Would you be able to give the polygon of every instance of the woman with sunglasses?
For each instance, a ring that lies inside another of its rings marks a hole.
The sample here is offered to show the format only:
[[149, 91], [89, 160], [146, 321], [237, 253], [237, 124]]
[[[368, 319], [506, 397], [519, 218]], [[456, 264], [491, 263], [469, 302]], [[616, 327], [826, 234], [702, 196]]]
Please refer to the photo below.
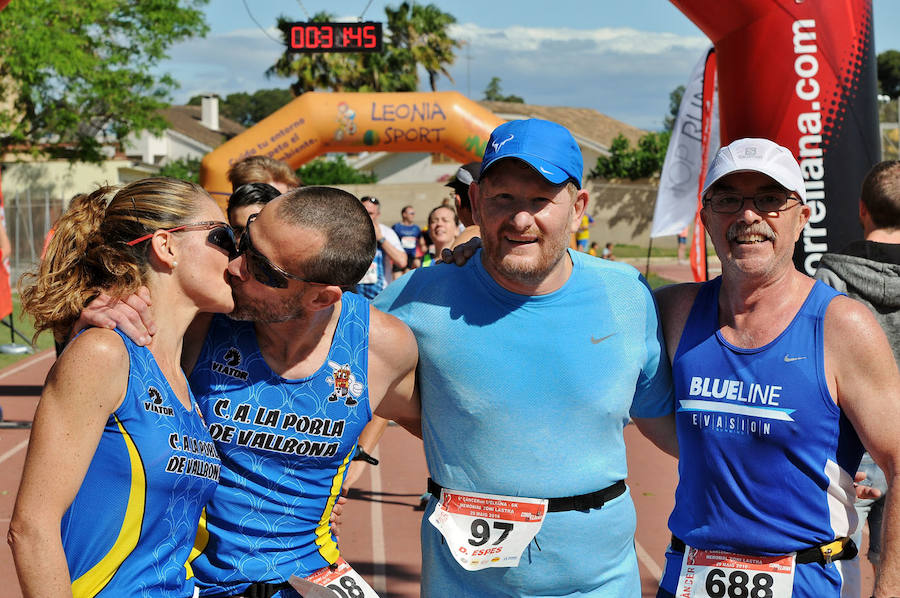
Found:
[[235, 251], [234, 236], [216, 202], [199, 186], [174, 179], [154, 178], [134, 182], [117, 191], [106, 186], [75, 201], [59, 222], [45, 258], [21, 293], [24, 309], [34, 317], [36, 331], [49, 330], [64, 338], [85, 304], [101, 289], [113, 297], [125, 297], [146, 285], [154, 299], [150, 309], [158, 329], [147, 346], [138, 346], [118, 331], [91, 327], [72, 340], [49, 374], [35, 417], [26, 463], [10, 527], [10, 542], [24, 596], [155, 596], [188, 598], [195, 585], [185, 569], [202, 510], [218, 481], [220, 461], [180, 366], [184, 333], [198, 312], [231, 312], [234, 300], [224, 272]]

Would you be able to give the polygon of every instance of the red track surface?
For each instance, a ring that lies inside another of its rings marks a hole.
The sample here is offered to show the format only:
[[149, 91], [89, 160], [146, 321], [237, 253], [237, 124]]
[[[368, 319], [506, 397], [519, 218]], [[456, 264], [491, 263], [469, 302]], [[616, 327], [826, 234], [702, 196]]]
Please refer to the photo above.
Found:
[[[382, 464], [364, 473], [350, 499], [345, 513], [340, 544], [344, 556], [369, 582], [382, 598], [414, 598], [418, 596], [419, 563], [419, 527], [422, 512], [416, 510], [427, 477], [421, 442], [398, 427], [389, 427], [376, 453]], [[665, 523], [673, 504], [673, 495], [677, 477], [675, 460], [658, 451], [631, 426], [626, 429], [629, 472], [628, 482], [638, 514], [636, 541], [644, 597], [654, 597], [664, 561], [663, 557], [669, 534]], [[0, 372], [0, 401], [6, 421], [0, 424], [0, 532], [6, 535], [24, 460], [29, 430], [15, 427], [15, 422], [30, 422], [46, 374], [54, 360], [54, 351], [44, 351]], [[21, 598], [9, 549], [2, 545], [0, 552], [0, 594], [4, 598]], [[670, 280], [690, 280], [688, 268], [673, 262], [653, 266], [652, 270]], [[864, 596], [871, 594], [872, 570], [864, 563]], [[861, 553], [865, 554], [865, 536]]]

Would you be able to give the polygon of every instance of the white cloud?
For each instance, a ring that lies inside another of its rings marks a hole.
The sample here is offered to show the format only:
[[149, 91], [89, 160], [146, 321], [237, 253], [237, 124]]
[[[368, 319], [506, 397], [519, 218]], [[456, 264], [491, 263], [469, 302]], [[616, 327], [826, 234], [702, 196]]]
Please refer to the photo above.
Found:
[[[478, 100], [491, 77], [500, 77], [503, 93], [521, 95], [528, 103], [589, 107], [638, 127], [657, 129], [668, 109], [668, 95], [677, 85], [685, 83], [695, 62], [709, 43], [704, 37], [642, 31], [631, 28], [601, 28], [584, 30], [567, 28], [512, 27], [497, 30], [465, 22], [451, 27], [451, 35], [468, 43], [457, 54], [456, 62], [449, 69], [455, 83], [439, 77], [439, 90], [456, 89]], [[257, 28], [243, 29], [189, 41], [174, 47], [162, 70], [172, 73], [183, 86], [175, 95], [175, 102], [184, 102], [193, 94], [215, 92], [224, 95], [235, 92], [289, 86], [289, 80], [277, 77], [265, 78], [264, 73], [281, 55], [283, 46], [269, 38], [280, 39], [278, 30], [273, 27], [265, 32]], [[427, 77], [421, 77], [422, 90], [428, 87]]]

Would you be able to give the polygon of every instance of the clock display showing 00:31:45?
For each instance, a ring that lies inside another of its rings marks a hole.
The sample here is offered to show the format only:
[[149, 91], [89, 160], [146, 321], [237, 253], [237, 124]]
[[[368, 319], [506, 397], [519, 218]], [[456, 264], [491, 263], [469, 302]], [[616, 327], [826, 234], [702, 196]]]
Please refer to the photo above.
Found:
[[383, 43], [382, 38], [382, 24], [378, 22], [358, 22], [354, 23], [326, 22], [296, 22], [288, 24], [290, 33], [288, 44], [288, 51], [307, 53], [326, 52], [381, 52]]

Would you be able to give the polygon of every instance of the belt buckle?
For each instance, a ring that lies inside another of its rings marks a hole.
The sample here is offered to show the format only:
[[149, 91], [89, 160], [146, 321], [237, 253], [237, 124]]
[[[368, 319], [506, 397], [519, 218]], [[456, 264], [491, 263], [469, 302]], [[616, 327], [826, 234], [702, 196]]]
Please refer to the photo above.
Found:
[[599, 508], [604, 503], [595, 506], [595, 502], [591, 495], [580, 495], [572, 497], [572, 502], [573, 510], [585, 511], [594, 508]]
[[[834, 557], [842, 553], [844, 544], [841, 540], [837, 540], [821, 546], [819, 548], [824, 560], [824, 564], [829, 564], [833, 562]], [[839, 544], [840, 548], [835, 554], [834, 548], [835, 544]]]

